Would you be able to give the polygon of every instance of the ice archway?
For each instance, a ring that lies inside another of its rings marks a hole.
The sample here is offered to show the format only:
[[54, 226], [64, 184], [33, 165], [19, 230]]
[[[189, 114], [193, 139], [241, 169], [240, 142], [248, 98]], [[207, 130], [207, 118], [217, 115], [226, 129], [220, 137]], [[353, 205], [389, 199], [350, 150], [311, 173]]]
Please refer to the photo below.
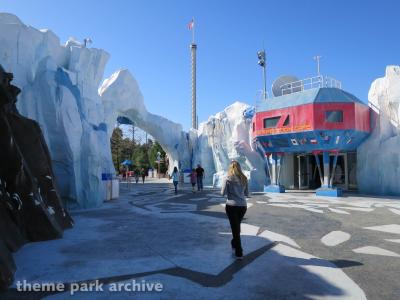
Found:
[[107, 125], [109, 138], [111, 136], [113, 127], [118, 117], [123, 116], [134, 122], [137, 126], [151, 135], [159, 142], [170, 158], [170, 167], [176, 166], [180, 168], [187, 168], [191, 166], [191, 146], [195, 133], [190, 134], [183, 131], [182, 126], [163, 117], [148, 112], [144, 104], [144, 100], [137, 82], [128, 70], [124, 69], [116, 72], [109, 78], [105, 80], [99, 89], [99, 94], [103, 104], [105, 116], [105, 121]]
[[[225, 175], [230, 160], [235, 159], [240, 161], [244, 170], [251, 180], [251, 190], [259, 190], [266, 181], [262, 158], [251, 147], [250, 127], [253, 108], [247, 104], [236, 102], [228, 107], [223, 111], [211, 117], [205, 122], [201, 124], [199, 130], [192, 130], [184, 132], [181, 125], [173, 122], [163, 117], [149, 113], [146, 108], [138, 84], [128, 70], [118, 70], [110, 78], [105, 80], [99, 90], [104, 108], [107, 128], [112, 128], [118, 116], [124, 116], [135, 122], [137, 126], [152, 135], [162, 146], [170, 158], [170, 168], [176, 166], [180, 169], [185, 169], [200, 163], [206, 168], [206, 183], [219, 185], [221, 180]], [[111, 135], [111, 129], [108, 134]]]

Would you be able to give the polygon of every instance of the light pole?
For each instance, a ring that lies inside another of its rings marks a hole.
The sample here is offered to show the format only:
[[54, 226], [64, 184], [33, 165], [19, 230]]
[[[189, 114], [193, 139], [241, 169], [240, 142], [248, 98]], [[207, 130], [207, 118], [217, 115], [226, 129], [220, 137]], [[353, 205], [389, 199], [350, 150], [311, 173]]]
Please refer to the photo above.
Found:
[[266, 92], [267, 94], [266, 87], [266, 58], [265, 51], [264, 49], [262, 50], [257, 52], [258, 60], [258, 65], [260, 65], [263, 69], [263, 85], [264, 83], [263, 92], [264, 95], [263, 99], [265, 100], [267, 99]]

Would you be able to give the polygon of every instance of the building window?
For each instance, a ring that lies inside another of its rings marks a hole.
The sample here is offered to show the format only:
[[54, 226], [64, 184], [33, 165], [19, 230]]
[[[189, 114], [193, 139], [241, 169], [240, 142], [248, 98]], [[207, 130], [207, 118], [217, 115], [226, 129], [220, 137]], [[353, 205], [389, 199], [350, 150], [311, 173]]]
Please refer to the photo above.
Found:
[[343, 111], [341, 110], [334, 110], [332, 111], [326, 111], [325, 114], [325, 121], [328, 122], [342, 123], [343, 121]]
[[288, 126], [290, 123], [290, 117], [288, 114], [283, 124], [283, 126]]
[[276, 126], [278, 122], [281, 117], [279, 116], [277, 117], [275, 117], [267, 118], [263, 120], [264, 122], [264, 128], [272, 128], [276, 127]]

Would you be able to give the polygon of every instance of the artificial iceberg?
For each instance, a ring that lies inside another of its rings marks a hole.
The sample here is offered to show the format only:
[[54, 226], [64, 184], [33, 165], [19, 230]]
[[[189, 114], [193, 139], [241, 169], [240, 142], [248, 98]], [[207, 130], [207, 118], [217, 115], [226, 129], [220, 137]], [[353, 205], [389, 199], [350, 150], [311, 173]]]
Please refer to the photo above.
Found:
[[49, 30], [39, 30], [25, 25], [14, 15], [2, 13], [0, 17], [0, 63], [8, 70], [12, 70], [16, 83], [22, 90], [18, 103], [18, 108], [21, 114], [38, 122], [42, 130], [51, 154], [57, 186], [65, 203], [68, 208], [97, 206], [102, 203], [104, 193], [101, 178], [101, 172], [110, 172], [112, 167], [108, 136], [101, 99], [97, 91], [99, 85], [103, 77], [104, 68], [109, 56], [105, 51], [97, 49], [89, 49], [80, 43], [70, 39], [65, 45], [61, 45], [58, 37]]
[[0, 61], [5, 68], [14, 72], [17, 84], [22, 90], [18, 103], [18, 108], [21, 114], [35, 120], [39, 123], [51, 154], [57, 186], [65, 203], [68, 208], [86, 208], [101, 205], [104, 195], [104, 187], [101, 181], [101, 174], [114, 172], [110, 150], [110, 137], [118, 116], [124, 116], [130, 119], [156, 139], [168, 153], [171, 169], [174, 165], [182, 169], [190, 168], [198, 163], [204, 165], [208, 182], [218, 184], [226, 169], [230, 159], [241, 157], [245, 170], [254, 180], [253, 188], [263, 181], [265, 176], [263, 170], [255, 167], [262, 161], [251, 149], [250, 142], [249, 117], [244, 117], [244, 113], [250, 109], [248, 105], [236, 103], [203, 124], [200, 131], [192, 130], [184, 132], [181, 125], [147, 111], [138, 84], [128, 70], [119, 70], [100, 85], [109, 54], [100, 49], [89, 48], [74, 39], [68, 40], [65, 45], [60, 44], [59, 38], [50, 30], [38, 30], [22, 23], [15, 15], [3, 13], [0, 16]]
[[145, 107], [143, 97], [136, 81], [128, 70], [121, 70], [114, 73], [110, 78], [105, 80], [99, 90], [104, 107], [107, 128], [112, 128], [117, 116], [123, 116], [135, 122], [137, 126], [149, 133], [160, 143], [169, 156], [171, 169], [175, 166], [181, 169], [191, 168], [200, 163], [205, 170], [205, 182], [219, 187], [222, 178], [226, 175], [227, 167], [232, 159], [239, 160], [250, 179], [250, 186], [252, 190], [261, 190], [266, 181], [263, 158], [251, 148], [251, 120], [254, 113], [254, 108], [244, 103], [236, 102], [228, 107], [223, 111], [211, 117], [206, 122], [201, 123], [198, 131], [192, 129], [188, 132], [184, 132], [181, 125], [159, 116], [149, 113]]
[[369, 103], [372, 109], [371, 113], [372, 131], [370, 136], [357, 150], [358, 159], [357, 172], [357, 178], [359, 190], [364, 193], [379, 194], [400, 195], [400, 187], [399, 183], [400, 173], [400, 122], [400, 66], [387, 66], [385, 76], [381, 78], [376, 79], [372, 84], [368, 95]]
[[109, 78], [105, 80], [99, 89], [99, 94], [101, 98], [105, 114], [105, 122], [108, 128], [112, 129], [107, 132], [110, 138], [116, 121], [119, 116], [123, 116], [135, 122], [137, 126], [151, 135], [159, 142], [168, 155], [170, 162], [170, 167], [176, 166], [180, 168], [189, 168], [191, 165], [191, 141], [190, 134], [183, 131], [182, 126], [163, 117], [148, 112], [144, 103], [144, 99], [137, 82], [128, 70], [119, 70]]
[[267, 181], [263, 158], [252, 148], [251, 126], [254, 113], [254, 107], [248, 105], [240, 102], [236, 102], [214, 116], [212, 116], [205, 122], [200, 124], [197, 138], [195, 142], [193, 161], [194, 166], [198, 163], [202, 164], [209, 173], [208, 182], [212, 179], [213, 186], [219, 186], [226, 173], [231, 160], [235, 160], [239, 161], [250, 182], [250, 189], [254, 191], [262, 190]]

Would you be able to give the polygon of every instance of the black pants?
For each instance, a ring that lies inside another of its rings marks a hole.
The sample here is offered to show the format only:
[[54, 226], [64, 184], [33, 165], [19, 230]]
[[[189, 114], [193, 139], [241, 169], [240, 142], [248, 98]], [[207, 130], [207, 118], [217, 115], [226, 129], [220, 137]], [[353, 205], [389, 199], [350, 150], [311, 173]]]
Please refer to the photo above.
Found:
[[243, 218], [247, 210], [247, 207], [243, 206], [234, 206], [226, 205], [225, 210], [229, 220], [232, 232], [233, 239], [231, 241], [231, 245], [235, 250], [236, 257], [237, 256], [242, 256], [243, 254], [243, 250], [241, 245], [240, 230], [240, 225]]
[[198, 191], [203, 190], [203, 176], [197, 176], [197, 179]]

